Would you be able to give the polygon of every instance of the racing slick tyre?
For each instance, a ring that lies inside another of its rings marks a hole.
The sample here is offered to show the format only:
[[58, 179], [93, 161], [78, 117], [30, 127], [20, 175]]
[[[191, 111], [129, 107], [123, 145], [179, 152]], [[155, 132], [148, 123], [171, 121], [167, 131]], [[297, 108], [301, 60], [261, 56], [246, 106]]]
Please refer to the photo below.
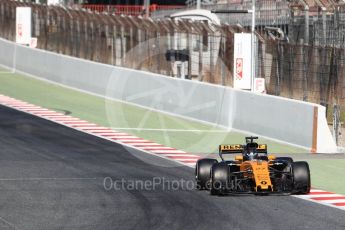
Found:
[[309, 166], [307, 162], [302, 161], [300, 162], [293, 162], [292, 165], [293, 185], [293, 193], [296, 194], [307, 194], [310, 192], [311, 184], [310, 177], [310, 173]]
[[206, 159], [201, 159], [197, 161], [195, 169], [195, 173], [197, 185], [197, 189], [202, 190], [211, 188], [210, 187], [210, 173], [212, 165], [219, 162], [215, 159], [211, 159], [205, 158]]
[[214, 164], [211, 169], [211, 195], [217, 195], [221, 194], [225, 191], [229, 189], [230, 179], [230, 169], [227, 163], [225, 162], [219, 162], [221, 163]]
[[285, 161], [291, 164], [293, 163], [293, 159], [290, 157], [278, 157], [277, 156], [276, 161]]

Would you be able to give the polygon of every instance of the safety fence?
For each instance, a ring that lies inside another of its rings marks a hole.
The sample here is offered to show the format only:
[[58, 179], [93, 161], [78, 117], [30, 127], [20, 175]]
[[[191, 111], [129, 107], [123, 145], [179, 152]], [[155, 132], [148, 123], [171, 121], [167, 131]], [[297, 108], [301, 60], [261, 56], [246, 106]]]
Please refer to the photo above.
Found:
[[[281, 26], [289, 24], [291, 18], [290, 1], [284, 0], [256, 0], [256, 25], [260, 27], [261, 26], [269, 26], [267, 25]], [[223, 9], [234, 10], [252, 10], [252, 0], [224, 0], [222, 1], [201, 1], [201, 8], [209, 10]], [[224, 14], [218, 14], [218, 16], [223, 23], [231, 24], [232, 25], [239, 24], [242, 26], [250, 26], [252, 22], [250, 13], [226, 13]], [[163, 18], [168, 16], [168, 12], [156, 10], [152, 15], [155, 18]], [[186, 2], [189, 9], [196, 9], [196, 1], [191, 0]]]
[[[81, 7], [88, 10], [95, 12], [101, 13], [105, 12], [109, 14], [123, 15], [130, 16], [142, 16], [146, 14], [146, 11], [145, 6], [141, 5], [115, 5], [107, 4], [109, 5], [95, 4], [82, 4]], [[163, 11], [180, 10], [185, 8], [185, 6], [183, 5], [161, 5], [153, 4], [149, 6], [148, 5], [149, 14], [156, 11]]]
[[[98, 62], [177, 77], [229, 86], [233, 85], [233, 71], [234, 33], [247, 31], [242, 27], [225, 25], [217, 26], [204, 22], [194, 22], [186, 20], [173, 20], [169, 19], [159, 20], [145, 19], [141, 17], [129, 17], [99, 13], [93, 13], [82, 10], [68, 9], [62, 7], [23, 3], [6, 0], [0, 0], [0, 36], [9, 40], [15, 41], [15, 19], [17, 6], [32, 6], [33, 37], [38, 37], [38, 48]], [[263, 34], [258, 31], [257, 35], [258, 39], [256, 60], [257, 64], [256, 75], [261, 78], [265, 78], [267, 93], [321, 104], [335, 111], [345, 104], [345, 84], [344, 77], [345, 71], [344, 48], [330, 45], [292, 44], [284, 40]]]

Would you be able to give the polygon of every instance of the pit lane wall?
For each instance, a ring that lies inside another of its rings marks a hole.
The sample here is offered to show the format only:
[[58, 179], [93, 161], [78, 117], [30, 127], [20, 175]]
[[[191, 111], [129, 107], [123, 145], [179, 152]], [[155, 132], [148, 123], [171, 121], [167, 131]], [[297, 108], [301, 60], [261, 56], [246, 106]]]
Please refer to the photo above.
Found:
[[233, 129], [250, 134], [262, 136], [308, 149], [319, 152], [336, 152], [337, 148], [327, 124], [325, 116], [325, 108], [319, 105], [284, 98], [241, 91], [230, 88], [187, 80], [178, 79], [152, 73], [107, 65], [22, 46], [18, 46], [11, 42], [0, 39], [0, 64], [37, 77], [100, 96], [123, 101], [167, 113], [203, 122], [228, 129]]

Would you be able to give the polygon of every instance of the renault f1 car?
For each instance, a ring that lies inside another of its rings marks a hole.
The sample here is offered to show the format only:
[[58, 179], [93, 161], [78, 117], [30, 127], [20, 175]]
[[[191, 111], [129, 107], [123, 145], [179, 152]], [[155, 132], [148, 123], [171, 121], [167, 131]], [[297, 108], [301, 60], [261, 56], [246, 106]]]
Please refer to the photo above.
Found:
[[[262, 194], [278, 193], [283, 194], [307, 194], [310, 190], [310, 172], [308, 163], [303, 161], [294, 162], [292, 158], [288, 157], [277, 157], [273, 155], [268, 155], [266, 144], [259, 144], [255, 142], [259, 137], [246, 137], [246, 144], [224, 145], [219, 145], [219, 154], [221, 161], [219, 162], [215, 159], [211, 159], [207, 158], [198, 160], [196, 164], [195, 173], [197, 184], [197, 188], [201, 190], [210, 190], [211, 195], [215, 195], [227, 193]], [[234, 160], [224, 160], [224, 154], [242, 154], [235, 156]]]

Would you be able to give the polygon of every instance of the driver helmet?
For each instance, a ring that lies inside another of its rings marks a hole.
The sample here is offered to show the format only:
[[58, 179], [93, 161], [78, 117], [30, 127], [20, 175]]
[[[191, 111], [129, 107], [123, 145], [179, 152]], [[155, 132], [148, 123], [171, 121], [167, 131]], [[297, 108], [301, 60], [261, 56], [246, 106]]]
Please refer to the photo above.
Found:
[[258, 153], [256, 149], [255, 148], [251, 148], [247, 150], [245, 154], [246, 158], [249, 160], [257, 159], [258, 155]]

